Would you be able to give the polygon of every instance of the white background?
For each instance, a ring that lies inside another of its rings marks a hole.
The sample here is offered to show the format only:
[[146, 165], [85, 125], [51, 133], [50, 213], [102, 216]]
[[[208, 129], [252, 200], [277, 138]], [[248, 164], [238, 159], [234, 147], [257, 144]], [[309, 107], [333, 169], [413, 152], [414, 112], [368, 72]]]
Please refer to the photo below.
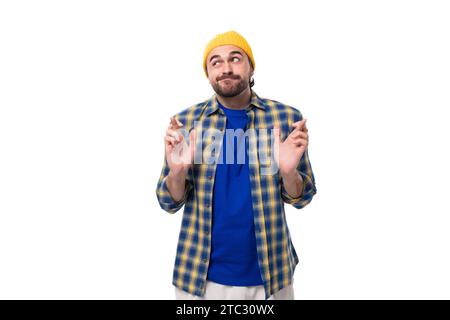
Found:
[[214, 93], [201, 69], [205, 44], [218, 33], [236, 29], [250, 42], [256, 62], [254, 91], [263, 97], [277, 100], [298, 108], [308, 120], [310, 151], [318, 192], [310, 205], [300, 211], [287, 206], [288, 223], [301, 261], [295, 273], [296, 299], [415, 299], [450, 298], [450, 234], [448, 120], [450, 105], [450, 83], [449, 6], [447, 1], [164, 1], [156, 5], [154, 1], [1, 1], [0, 12], [0, 299], [173, 299], [172, 273], [182, 209], [172, 216], [161, 210], [154, 194], [163, 159], [163, 135], [171, 115], [208, 98]]

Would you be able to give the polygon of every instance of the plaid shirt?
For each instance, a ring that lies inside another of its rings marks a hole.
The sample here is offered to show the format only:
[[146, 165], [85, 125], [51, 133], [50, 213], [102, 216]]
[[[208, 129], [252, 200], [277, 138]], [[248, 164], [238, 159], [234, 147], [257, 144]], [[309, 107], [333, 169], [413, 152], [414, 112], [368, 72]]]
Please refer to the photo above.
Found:
[[[284, 202], [298, 209], [305, 207], [312, 199], [316, 192], [315, 180], [306, 149], [297, 168], [304, 181], [302, 194], [297, 198], [292, 197], [285, 191], [278, 167], [274, 175], [261, 172], [271, 166], [265, 161], [261, 161], [260, 147], [270, 154], [268, 139], [262, 135], [255, 139], [249, 136], [248, 156], [255, 161], [249, 160], [249, 167], [258, 261], [265, 290], [266, 299], [279, 290], [292, 283], [294, 271], [299, 259], [292, 243], [285, 215]], [[162, 169], [157, 185], [156, 194], [161, 208], [169, 213], [176, 213], [184, 204], [184, 209], [177, 247], [172, 283], [177, 287], [194, 295], [203, 296], [205, 292], [205, 286], [211, 249], [212, 209], [213, 191], [216, 163], [196, 163], [189, 169], [186, 181], [186, 189], [183, 199], [177, 202], [172, 199], [167, 187], [166, 180], [169, 170], [165, 157]], [[249, 119], [248, 128], [269, 130], [278, 127], [281, 133], [281, 142], [285, 139], [293, 129], [292, 124], [302, 119], [301, 112], [292, 107], [273, 100], [261, 98], [252, 90], [251, 103], [246, 109]], [[226, 116], [218, 105], [215, 93], [210, 99], [188, 108], [173, 116], [183, 124], [183, 128], [189, 130], [200, 125], [202, 129], [214, 128], [224, 132], [226, 128]], [[203, 147], [212, 141], [206, 134], [197, 146], [197, 150], [203, 142]]]

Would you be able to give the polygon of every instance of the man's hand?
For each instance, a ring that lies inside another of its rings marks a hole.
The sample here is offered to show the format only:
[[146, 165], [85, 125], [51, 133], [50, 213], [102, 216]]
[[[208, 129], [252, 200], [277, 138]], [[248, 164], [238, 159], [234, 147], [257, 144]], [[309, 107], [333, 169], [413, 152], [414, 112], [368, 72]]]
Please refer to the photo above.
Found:
[[275, 160], [277, 162], [281, 175], [286, 176], [294, 174], [302, 156], [307, 148], [309, 140], [308, 131], [306, 127], [306, 119], [294, 123], [293, 125], [295, 128], [281, 144], [281, 134], [278, 127], [275, 130], [275, 146], [274, 144], [275, 152]]
[[300, 197], [303, 192], [303, 178], [296, 170], [303, 155], [308, 146], [309, 139], [308, 130], [306, 127], [306, 118], [293, 124], [295, 128], [288, 136], [282, 144], [281, 141], [281, 134], [279, 128], [275, 128], [275, 143], [274, 147], [275, 151], [275, 161], [277, 162], [286, 192], [292, 197], [296, 198]]
[[183, 124], [171, 116], [169, 127], [168, 125], [164, 139], [165, 145], [165, 154], [170, 171], [167, 177], [167, 185], [172, 198], [176, 201], [182, 200], [185, 190], [185, 181], [189, 169], [192, 165], [195, 152], [195, 128], [189, 134], [189, 146], [186, 142], [182, 133], [177, 130], [183, 127]]
[[172, 174], [179, 175], [187, 174], [188, 170], [192, 166], [195, 150], [195, 129], [191, 130], [189, 137], [189, 146], [186, 142], [182, 133], [177, 129], [183, 128], [183, 124], [171, 116], [169, 127], [168, 125], [164, 139], [165, 143], [165, 153], [169, 168]]

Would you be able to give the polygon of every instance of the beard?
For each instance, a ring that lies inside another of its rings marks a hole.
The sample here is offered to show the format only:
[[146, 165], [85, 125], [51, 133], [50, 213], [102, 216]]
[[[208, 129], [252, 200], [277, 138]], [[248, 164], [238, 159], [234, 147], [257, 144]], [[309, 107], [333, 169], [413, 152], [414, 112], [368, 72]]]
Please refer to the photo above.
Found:
[[219, 96], [226, 97], [233, 97], [238, 95], [244, 91], [248, 87], [249, 83], [243, 79], [239, 77], [240, 78], [234, 78], [233, 76], [233, 80], [224, 80], [218, 81], [212, 84], [213, 89]]

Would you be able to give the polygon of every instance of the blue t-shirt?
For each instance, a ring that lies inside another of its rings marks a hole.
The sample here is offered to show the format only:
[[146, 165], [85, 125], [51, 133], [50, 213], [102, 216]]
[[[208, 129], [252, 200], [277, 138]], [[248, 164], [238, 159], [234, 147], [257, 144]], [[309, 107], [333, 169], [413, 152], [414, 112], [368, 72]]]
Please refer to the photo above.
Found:
[[252, 204], [247, 148], [248, 142], [244, 135], [248, 121], [246, 110], [236, 110], [227, 108], [219, 103], [227, 118], [226, 129], [243, 129], [240, 133], [233, 136], [233, 132], [229, 133], [230, 138], [234, 137], [234, 152], [230, 153], [228, 162], [233, 162], [227, 165], [227, 147], [231, 150], [232, 140], [227, 141], [227, 130], [225, 130], [222, 147], [222, 164], [217, 164], [214, 186], [211, 242], [211, 255], [207, 279], [224, 285], [245, 286], [251, 286], [263, 284], [258, 263], [253, 211]]

